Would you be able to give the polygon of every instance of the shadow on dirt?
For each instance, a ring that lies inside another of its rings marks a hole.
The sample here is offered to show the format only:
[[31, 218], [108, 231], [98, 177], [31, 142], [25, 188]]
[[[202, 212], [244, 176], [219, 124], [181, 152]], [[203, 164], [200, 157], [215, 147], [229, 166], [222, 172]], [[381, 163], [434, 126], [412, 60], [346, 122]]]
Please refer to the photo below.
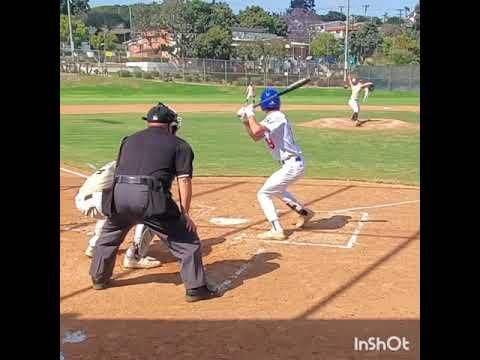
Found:
[[320, 230], [327, 230], [340, 229], [346, 226], [352, 218], [351, 216], [339, 215], [335, 215], [329, 218], [320, 219], [311, 221], [304, 226], [305, 229]]
[[[240, 260], [235, 259], [218, 261], [205, 266], [209, 284], [214, 286], [218, 286], [225, 281], [229, 281], [229, 285], [225, 289], [224, 293], [242, 285], [246, 280], [258, 277], [278, 269], [281, 265], [270, 261], [281, 258], [280, 253], [272, 252], [267, 252], [253, 255], [250, 259]], [[115, 287], [130, 286], [151, 283], [166, 283], [178, 285], [182, 284], [179, 272], [172, 273], [148, 274], [133, 278], [123, 279], [115, 279], [112, 283], [111, 287]], [[242, 273], [241, 279], [231, 276], [241, 269], [245, 269]]]
[[[219, 312], [220, 318], [216, 320], [188, 319], [100, 319], [78, 318], [67, 313], [61, 316], [61, 337], [64, 338], [67, 331], [83, 331], [87, 338], [81, 343], [62, 343], [61, 350], [67, 359], [181, 359], [210, 360], [214, 359], [237, 360], [251, 359], [262, 360], [289, 360], [294, 359], [311, 360], [328, 359], [337, 360], [346, 359], [365, 360], [369, 359], [386, 360], [411, 360], [420, 358], [420, 320], [400, 319], [387, 320], [365, 319], [333, 319], [325, 320], [303, 319], [231, 319], [232, 315], [224, 310]], [[367, 351], [364, 343], [360, 352], [358, 339], [365, 343], [371, 337], [376, 337], [397, 350]], [[184, 304], [200, 308], [208, 308], [208, 313], [214, 313], [217, 298], [209, 303]], [[398, 340], [388, 341], [394, 335]], [[400, 342], [403, 337], [409, 344]]]

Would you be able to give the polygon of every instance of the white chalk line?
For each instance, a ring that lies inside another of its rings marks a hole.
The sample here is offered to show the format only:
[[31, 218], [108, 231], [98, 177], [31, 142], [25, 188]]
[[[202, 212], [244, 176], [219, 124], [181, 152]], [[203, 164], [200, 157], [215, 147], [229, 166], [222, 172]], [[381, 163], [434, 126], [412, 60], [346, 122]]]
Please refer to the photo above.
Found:
[[420, 202], [420, 200], [411, 200], [407, 201], [392, 203], [383, 204], [368, 206], [351, 208], [334, 210], [326, 211], [328, 210], [318, 210], [313, 212], [319, 213], [323, 212], [334, 213], [338, 213], [352, 211], [360, 210], [369, 209], [379, 208], [396, 206], [405, 204], [416, 203]]
[[88, 176], [84, 174], [77, 172], [67, 169], [60, 167], [60, 171], [61, 170], [68, 173], [79, 176], [80, 177], [84, 178], [88, 178]]
[[346, 246], [348, 248], [352, 248], [353, 246], [356, 242], [361, 230], [365, 223], [368, 219], [368, 213], [364, 211], [360, 220], [349, 241]]
[[368, 219], [368, 213], [363, 212], [358, 224], [346, 245], [330, 244], [312, 243], [291, 241], [285, 240], [263, 240], [263, 242], [268, 243], [278, 244], [285, 245], [312, 246], [329, 247], [334, 248], [349, 249], [353, 247], [356, 243], [361, 230], [365, 224]]
[[[252, 259], [241, 266], [231, 275], [216, 287], [217, 291], [222, 292], [226, 291], [231, 285], [233, 281], [234, 281], [238, 278], [246, 271], [251, 267], [254, 262]], [[257, 255], [262, 253], [266, 250], [263, 248], [259, 248], [255, 253], [255, 255]]]

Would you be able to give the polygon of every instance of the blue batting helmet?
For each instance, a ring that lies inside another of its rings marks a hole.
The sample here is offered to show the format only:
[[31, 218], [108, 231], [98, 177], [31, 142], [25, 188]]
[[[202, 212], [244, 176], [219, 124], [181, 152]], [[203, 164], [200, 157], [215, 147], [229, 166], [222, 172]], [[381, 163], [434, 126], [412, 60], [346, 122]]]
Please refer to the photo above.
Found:
[[263, 91], [261, 95], [261, 109], [265, 111], [266, 110], [278, 110], [280, 107], [281, 101], [280, 103], [280, 98], [278, 95], [278, 90], [273, 87], [269, 87]]

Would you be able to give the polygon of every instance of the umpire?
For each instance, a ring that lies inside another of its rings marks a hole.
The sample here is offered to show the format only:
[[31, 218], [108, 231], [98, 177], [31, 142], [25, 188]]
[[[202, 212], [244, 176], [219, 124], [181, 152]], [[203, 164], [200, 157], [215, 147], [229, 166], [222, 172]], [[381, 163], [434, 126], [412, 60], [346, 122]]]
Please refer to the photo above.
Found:
[[[108, 219], [97, 242], [95, 254], [91, 264], [90, 273], [93, 283], [93, 288], [99, 290], [107, 287], [113, 272], [117, 251], [130, 229], [136, 224], [143, 223], [166, 242], [170, 251], [180, 262], [180, 274], [186, 288], [186, 300], [190, 302], [203, 300], [218, 296], [216, 292], [207, 286], [205, 272], [202, 260], [202, 249], [195, 225], [189, 214], [192, 190], [192, 178], [194, 154], [189, 144], [175, 135], [181, 120], [175, 111], [160, 103], [151, 109], [143, 119], [147, 121], [147, 128], [123, 139], [119, 150], [113, 188], [108, 191], [104, 191], [102, 199], [102, 212]], [[171, 187], [174, 177], [178, 178], [181, 212], [171, 194]]]

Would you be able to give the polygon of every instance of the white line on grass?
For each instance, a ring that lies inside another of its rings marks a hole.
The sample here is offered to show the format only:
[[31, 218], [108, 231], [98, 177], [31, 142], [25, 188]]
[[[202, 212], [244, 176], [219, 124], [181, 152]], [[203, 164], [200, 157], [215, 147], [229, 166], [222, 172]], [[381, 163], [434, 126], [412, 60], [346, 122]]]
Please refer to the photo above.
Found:
[[60, 171], [61, 170], [68, 173], [79, 176], [80, 177], [84, 178], [88, 178], [88, 176], [84, 174], [70, 170], [60, 167]]

